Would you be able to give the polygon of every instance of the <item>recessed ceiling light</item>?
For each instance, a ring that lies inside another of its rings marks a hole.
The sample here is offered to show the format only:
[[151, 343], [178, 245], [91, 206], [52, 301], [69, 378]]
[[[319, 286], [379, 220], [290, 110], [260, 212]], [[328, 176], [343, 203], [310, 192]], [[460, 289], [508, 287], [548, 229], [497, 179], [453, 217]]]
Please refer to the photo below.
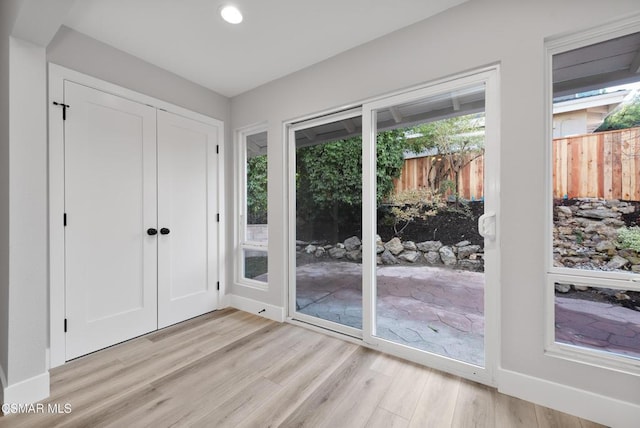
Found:
[[242, 23], [243, 17], [240, 11], [234, 6], [229, 5], [221, 8], [220, 13], [221, 17], [227, 22], [233, 24], [237, 24]]

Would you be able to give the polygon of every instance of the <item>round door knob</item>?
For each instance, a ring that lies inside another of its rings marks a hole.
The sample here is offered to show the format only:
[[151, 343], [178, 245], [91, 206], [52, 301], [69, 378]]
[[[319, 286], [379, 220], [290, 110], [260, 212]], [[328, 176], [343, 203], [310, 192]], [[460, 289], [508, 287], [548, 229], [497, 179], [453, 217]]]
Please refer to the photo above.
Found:
[[157, 229], [153, 228], [149, 228], [148, 230], [147, 228], [147, 234], [151, 236], [156, 235], [158, 233]]
[[160, 230], [160, 234], [164, 235], [168, 235], [170, 233], [170, 229], [166, 228], [161, 228]]

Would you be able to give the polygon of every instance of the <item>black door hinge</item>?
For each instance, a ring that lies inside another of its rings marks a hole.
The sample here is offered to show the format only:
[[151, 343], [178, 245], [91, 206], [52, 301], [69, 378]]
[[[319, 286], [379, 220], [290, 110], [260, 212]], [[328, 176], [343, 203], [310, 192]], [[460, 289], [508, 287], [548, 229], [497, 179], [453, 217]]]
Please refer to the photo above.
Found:
[[217, 285], [217, 290], [220, 290], [220, 283], [218, 280]]
[[67, 320], [65, 317], [64, 322], [64, 331], [66, 334], [67, 330]]
[[219, 145], [216, 145], [216, 153], [219, 154]]
[[217, 217], [217, 222], [220, 222], [220, 215], [218, 212]]
[[63, 215], [63, 224], [66, 228], [67, 224], [67, 215], [65, 212]]
[[66, 111], [70, 106], [66, 104], [62, 103], [59, 103], [54, 101], [53, 104], [54, 105], [63, 107], [62, 108], [62, 116], [63, 120], [66, 120]]

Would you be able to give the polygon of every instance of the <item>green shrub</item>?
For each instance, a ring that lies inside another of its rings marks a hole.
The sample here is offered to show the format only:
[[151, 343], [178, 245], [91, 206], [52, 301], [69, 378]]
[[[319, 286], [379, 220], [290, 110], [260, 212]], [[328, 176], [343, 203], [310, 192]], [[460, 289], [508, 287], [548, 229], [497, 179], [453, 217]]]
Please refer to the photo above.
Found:
[[636, 226], [630, 227], [623, 227], [617, 230], [619, 244], [621, 248], [631, 249], [637, 252], [640, 252], [640, 227]]
[[441, 210], [446, 207], [446, 203], [444, 202], [439, 194], [435, 194], [425, 188], [409, 189], [390, 195], [389, 202], [392, 206], [390, 211], [393, 218], [394, 233], [399, 236], [409, 224], [417, 219], [425, 219], [429, 217], [434, 216]]

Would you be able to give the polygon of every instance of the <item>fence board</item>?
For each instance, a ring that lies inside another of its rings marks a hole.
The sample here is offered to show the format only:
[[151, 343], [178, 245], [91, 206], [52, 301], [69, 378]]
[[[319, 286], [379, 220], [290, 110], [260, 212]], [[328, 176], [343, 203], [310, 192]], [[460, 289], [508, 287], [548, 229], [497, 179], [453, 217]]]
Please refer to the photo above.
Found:
[[613, 171], [612, 175], [613, 191], [613, 195], [614, 199], [622, 199], [622, 143], [621, 134], [617, 133], [611, 135], [614, 139], [614, 143], [612, 147], [613, 155]]
[[612, 178], [613, 174], [613, 156], [612, 149], [613, 139], [612, 134], [606, 133], [603, 137], [603, 199], [614, 199], [613, 192], [613, 182]]
[[[630, 129], [554, 139], [551, 148], [553, 181], [552, 186], [554, 198], [568, 198], [588, 197], [640, 201], [640, 127]], [[394, 180], [396, 192], [421, 187], [439, 190], [441, 185], [437, 172], [448, 165], [447, 157], [433, 156], [405, 160], [400, 179]], [[460, 196], [466, 199], [483, 199], [484, 156], [474, 157], [470, 156], [458, 175], [458, 189]], [[450, 173], [449, 180], [455, 179]]]
[[631, 195], [629, 191], [631, 183], [631, 166], [629, 161], [629, 156], [631, 149], [629, 141], [625, 141], [624, 138], [621, 145], [621, 157], [622, 195], [622, 199], [626, 200], [630, 199]]
[[604, 182], [604, 139], [602, 135], [597, 135], [596, 133], [597, 139], [595, 148], [596, 162], [597, 186], [596, 197], [600, 194], [604, 195], [605, 191]]

